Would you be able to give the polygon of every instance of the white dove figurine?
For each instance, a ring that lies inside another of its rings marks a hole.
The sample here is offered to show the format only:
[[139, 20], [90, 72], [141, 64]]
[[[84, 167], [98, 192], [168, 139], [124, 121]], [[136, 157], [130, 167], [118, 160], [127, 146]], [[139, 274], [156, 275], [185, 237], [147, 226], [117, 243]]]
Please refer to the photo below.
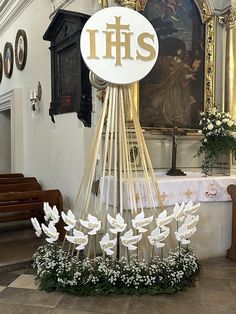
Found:
[[184, 216], [183, 211], [185, 207], [185, 203], [183, 201], [181, 205], [180, 205], [177, 203], [176, 203], [174, 208], [173, 211], [173, 216], [175, 220], [180, 222], [184, 220]]
[[142, 234], [141, 234], [134, 236], [133, 234], [133, 230], [131, 229], [125, 233], [123, 237], [122, 235], [121, 238], [122, 244], [128, 248], [128, 250], [135, 250], [138, 248], [132, 244], [137, 244], [142, 238]]
[[42, 228], [43, 231], [48, 238], [46, 238], [46, 241], [50, 243], [52, 243], [58, 240], [59, 235], [59, 231], [58, 233], [57, 230], [55, 226], [52, 221], [51, 221], [48, 226], [47, 228], [44, 223], [41, 224]]
[[107, 213], [107, 218], [112, 227], [114, 227], [114, 229], [111, 228], [109, 229], [111, 233], [117, 234], [119, 231], [120, 233], [124, 231], [127, 225], [124, 221], [124, 220], [120, 213], [119, 212], [116, 216], [116, 219], [115, 219], [111, 216], [108, 214]]
[[77, 222], [75, 218], [75, 216], [71, 210], [68, 210], [67, 214], [65, 214], [63, 210], [61, 213], [61, 216], [63, 220], [67, 226], [64, 226], [64, 229], [67, 231], [69, 231], [75, 227]]
[[81, 225], [85, 227], [86, 228], [91, 229], [91, 231], [87, 233], [90, 235], [95, 235], [101, 228], [101, 221], [100, 221], [94, 216], [90, 214], [88, 214], [88, 221], [87, 221], [80, 219], [80, 221]]
[[189, 244], [190, 242], [189, 238], [197, 231], [196, 227], [192, 228], [193, 229], [188, 229], [188, 228], [187, 224], [183, 224], [178, 230], [175, 234], [177, 241], [181, 242], [183, 244]]
[[48, 202], [44, 202], [43, 205], [43, 210], [45, 215], [44, 216], [44, 220], [47, 221], [50, 219], [51, 219], [52, 209]]
[[145, 218], [144, 213], [145, 212], [142, 212], [137, 215], [136, 215], [135, 219], [132, 219], [132, 223], [133, 227], [139, 231], [141, 233], [143, 233], [147, 231], [148, 230], [142, 227], [149, 225], [153, 220], [153, 216], [152, 216]]
[[40, 237], [42, 234], [42, 230], [38, 221], [37, 218], [31, 218], [31, 222], [35, 230], [35, 235], [36, 233], [37, 237]]
[[74, 244], [78, 245], [75, 249], [79, 251], [84, 249], [88, 242], [88, 235], [86, 235], [82, 232], [75, 229], [73, 231], [73, 236], [69, 236], [67, 235], [65, 236], [68, 241]]
[[170, 230], [168, 227], [163, 226], [162, 229], [158, 227], [152, 231], [151, 236], [148, 236], [149, 241], [151, 245], [155, 245], [158, 248], [164, 247], [165, 245], [166, 244], [161, 242], [163, 241], [169, 236]]
[[51, 216], [52, 222], [54, 225], [58, 223], [60, 219], [60, 216], [56, 206], [54, 205], [51, 211]]
[[196, 226], [199, 221], [199, 215], [196, 216], [192, 215], [189, 214], [186, 218], [184, 222], [184, 224], [188, 225], [187, 226], [187, 229], [191, 229], [195, 227], [196, 227]]
[[114, 240], [110, 240], [109, 235], [107, 232], [102, 238], [100, 242], [99, 241], [102, 250], [108, 255], [113, 255], [114, 253], [115, 252], [111, 250], [116, 244], [117, 243], [117, 239], [115, 238]]
[[198, 203], [195, 205], [192, 204], [194, 203], [190, 200], [185, 206], [183, 213], [186, 217], [189, 214], [193, 214], [197, 212], [200, 206], [200, 203]]
[[173, 219], [174, 217], [173, 215], [169, 215], [168, 217], [167, 212], [166, 210], [162, 211], [158, 216], [158, 218], [156, 218], [156, 221], [157, 227], [161, 227], [166, 225], [170, 223]]

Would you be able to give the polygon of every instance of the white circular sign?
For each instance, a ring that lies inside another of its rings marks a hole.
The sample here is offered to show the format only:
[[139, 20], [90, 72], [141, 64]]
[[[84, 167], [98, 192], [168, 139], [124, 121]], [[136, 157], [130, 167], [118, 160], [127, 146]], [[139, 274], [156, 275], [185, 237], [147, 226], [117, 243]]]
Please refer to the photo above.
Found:
[[155, 64], [158, 54], [159, 47], [157, 35], [153, 27], [147, 19], [139, 13], [133, 10], [121, 7], [110, 7], [99, 11], [90, 17], [82, 30], [80, 43], [82, 56], [89, 69], [102, 79], [115, 84], [128, 84], [140, 80], [147, 75]]

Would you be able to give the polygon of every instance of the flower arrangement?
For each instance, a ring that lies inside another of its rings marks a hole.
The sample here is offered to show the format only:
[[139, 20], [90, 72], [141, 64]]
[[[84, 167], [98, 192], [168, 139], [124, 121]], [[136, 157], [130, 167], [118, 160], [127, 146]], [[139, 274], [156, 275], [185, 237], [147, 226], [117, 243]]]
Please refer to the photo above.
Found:
[[214, 108], [206, 112], [201, 112], [200, 128], [199, 133], [203, 135], [203, 137], [201, 141], [201, 145], [196, 155], [199, 156], [203, 153], [205, 153], [204, 159], [202, 163], [202, 171], [205, 175], [209, 174], [212, 169], [217, 163], [217, 158], [222, 154], [226, 154], [230, 152], [236, 150], [236, 139], [232, 133], [236, 128], [235, 123], [229, 113], [222, 112], [218, 112], [216, 108]]
[[[181, 289], [193, 281], [198, 271], [199, 267], [197, 259], [189, 249], [190, 239], [196, 232], [199, 219], [198, 211], [200, 204], [193, 205], [191, 201], [187, 203], [176, 204], [171, 215], [168, 215], [166, 210], [162, 211], [154, 220], [154, 216], [146, 217], [143, 211], [135, 215], [129, 224], [119, 212], [114, 218], [108, 213], [104, 224], [94, 216], [88, 213], [87, 220], [77, 219], [70, 209], [67, 213], [62, 212], [61, 217], [65, 224], [66, 236], [61, 248], [57, 243], [59, 235], [55, 226], [60, 217], [56, 207], [51, 208], [48, 203], [44, 203], [45, 221], [41, 225], [35, 217], [31, 219], [35, 232], [38, 237], [44, 234], [48, 243], [40, 247], [34, 255], [34, 265], [41, 288], [48, 291], [61, 290], [81, 295], [96, 294], [105, 294], [113, 292], [120, 293], [138, 294], [147, 293], [153, 294], [162, 293], [172, 293]], [[179, 247], [169, 252], [168, 256], [164, 258], [163, 249], [166, 240], [170, 233], [170, 229], [167, 225], [174, 221], [177, 229], [174, 233]], [[95, 249], [93, 258], [91, 258], [90, 250], [92, 240], [96, 249], [97, 233], [102, 227], [105, 228], [99, 244], [102, 251], [102, 256], [98, 256]], [[145, 260], [139, 258], [140, 241], [145, 237], [149, 244], [150, 256]], [[125, 253], [121, 256], [117, 255], [118, 246], [123, 246]], [[154, 229], [149, 230], [147, 226], [154, 222]], [[81, 250], [84, 256], [87, 247], [87, 258], [81, 258]], [[110, 228], [106, 227], [109, 222]], [[68, 246], [64, 245], [67, 240]]]

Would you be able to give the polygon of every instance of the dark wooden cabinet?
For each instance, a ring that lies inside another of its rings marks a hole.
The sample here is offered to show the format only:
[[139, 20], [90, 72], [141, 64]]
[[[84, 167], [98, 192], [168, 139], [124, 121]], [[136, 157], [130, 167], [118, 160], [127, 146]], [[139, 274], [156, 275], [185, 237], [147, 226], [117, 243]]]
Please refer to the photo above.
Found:
[[50, 105], [49, 114], [55, 123], [54, 115], [72, 112], [77, 112], [77, 116], [87, 127], [91, 126], [91, 112], [92, 108], [91, 87], [89, 80], [89, 71], [82, 58], [80, 50], [80, 37], [82, 29], [89, 17], [90, 16], [84, 14], [65, 10], [58, 10], [56, 14], [44, 35], [43, 39], [51, 42], [50, 51], [51, 49], [51, 78], [52, 100]]

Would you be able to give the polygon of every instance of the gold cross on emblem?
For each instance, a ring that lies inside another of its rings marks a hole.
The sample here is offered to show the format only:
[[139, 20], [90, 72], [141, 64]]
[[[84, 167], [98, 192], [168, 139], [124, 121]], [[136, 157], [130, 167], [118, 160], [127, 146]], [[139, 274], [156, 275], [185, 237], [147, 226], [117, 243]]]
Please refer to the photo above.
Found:
[[161, 194], [160, 195], [161, 199], [164, 203], [166, 200], [167, 198], [168, 200], [169, 195], [164, 192]]
[[193, 196], [194, 193], [189, 189], [183, 193], [187, 198], [190, 198], [192, 194]]

